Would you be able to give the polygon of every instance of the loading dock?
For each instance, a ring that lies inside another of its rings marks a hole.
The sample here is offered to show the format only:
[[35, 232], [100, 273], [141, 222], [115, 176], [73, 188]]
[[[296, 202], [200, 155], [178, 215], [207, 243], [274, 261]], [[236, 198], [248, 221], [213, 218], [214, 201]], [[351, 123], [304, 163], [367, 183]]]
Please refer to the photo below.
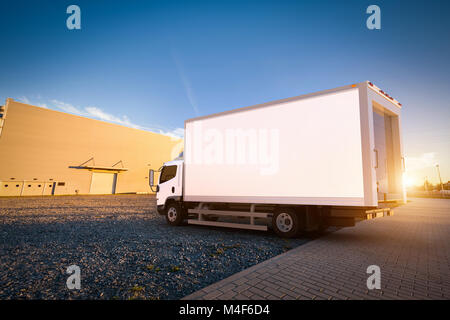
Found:
[[117, 173], [103, 172], [92, 172], [92, 176], [90, 190], [90, 194], [115, 194], [116, 185], [117, 181]]

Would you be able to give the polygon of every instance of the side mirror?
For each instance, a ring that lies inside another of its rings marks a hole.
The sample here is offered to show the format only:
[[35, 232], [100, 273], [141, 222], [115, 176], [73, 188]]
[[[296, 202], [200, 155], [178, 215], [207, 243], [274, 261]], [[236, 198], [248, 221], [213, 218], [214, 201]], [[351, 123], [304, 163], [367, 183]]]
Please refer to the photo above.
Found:
[[[152, 192], [159, 192], [159, 186], [157, 182], [156, 185], [156, 189], [154, 190], [155, 183], [154, 178], [155, 180], [155, 171], [153, 169], [149, 169], [149, 185]], [[161, 172], [163, 166], [156, 171], [157, 172]]]
[[155, 170], [151, 169], [149, 171], [149, 183], [150, 187], [153, 187], [154, 185], [154, 171]]

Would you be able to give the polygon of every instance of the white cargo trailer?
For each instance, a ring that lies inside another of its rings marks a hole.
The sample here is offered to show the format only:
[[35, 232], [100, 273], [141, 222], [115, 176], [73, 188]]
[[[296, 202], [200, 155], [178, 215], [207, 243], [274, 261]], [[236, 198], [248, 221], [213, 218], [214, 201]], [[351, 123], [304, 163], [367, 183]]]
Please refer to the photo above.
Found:
[[[184, 158], [165, 163], [162, 168], [157, 189], [157, 203], [158, 213], [165, 214], [169, 224], [178, 225], [188, 218], [188, 223], [194, 224], [264, 230], [270, 225], [278, 235], [289, 237], [295, 236], [298, 232], [316, 230], [332, 225], [339, 226], [353, 226], [355, 221], [391, 213], [386, 203], [399, 200], [406, 201], [403, 181], [404, 161], [401, 142], [400, 117], [401, 103], [368, 81], [338, 88], [191, 119], [185, 122], [185, 137]], [[150, 182], [153, 187], [154, 173], [151, 169]]]

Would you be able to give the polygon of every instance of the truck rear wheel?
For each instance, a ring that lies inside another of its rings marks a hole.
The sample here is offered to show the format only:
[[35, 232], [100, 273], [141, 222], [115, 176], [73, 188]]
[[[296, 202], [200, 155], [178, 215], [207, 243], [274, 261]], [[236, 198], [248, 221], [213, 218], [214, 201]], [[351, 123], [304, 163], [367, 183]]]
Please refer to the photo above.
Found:
[[295, 236], [299, 233], [300, 227], [300, 223], [299, 218], [294, 210], [289, 208], [280, 208], [275, 210], [272, 219], [272, 226], [275, 233], [281, 237], [287, 238], [291, 238]]
[[173, 226], [177, 226], [183, 223], [185, 216], [184, 212], [180, 205], [176, 202], [172, 202], [167, 205], [166, 212], [166, 220], [168, 224]]

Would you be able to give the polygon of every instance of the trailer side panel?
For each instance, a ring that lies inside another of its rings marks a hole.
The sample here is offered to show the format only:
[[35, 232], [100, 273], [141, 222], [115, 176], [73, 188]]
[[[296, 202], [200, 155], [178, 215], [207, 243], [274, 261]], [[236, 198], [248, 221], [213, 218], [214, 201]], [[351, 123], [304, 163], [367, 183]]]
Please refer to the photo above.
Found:
[[358, 88], [347, 88], [334, 92], [267, 105], [256, 108], [223, 114], [186, 122], [185, 141], [185, 171], [184, 200], [189, 201], [292, 204], [364, 206], [364, 187], [361, 139], [360, 105]]

